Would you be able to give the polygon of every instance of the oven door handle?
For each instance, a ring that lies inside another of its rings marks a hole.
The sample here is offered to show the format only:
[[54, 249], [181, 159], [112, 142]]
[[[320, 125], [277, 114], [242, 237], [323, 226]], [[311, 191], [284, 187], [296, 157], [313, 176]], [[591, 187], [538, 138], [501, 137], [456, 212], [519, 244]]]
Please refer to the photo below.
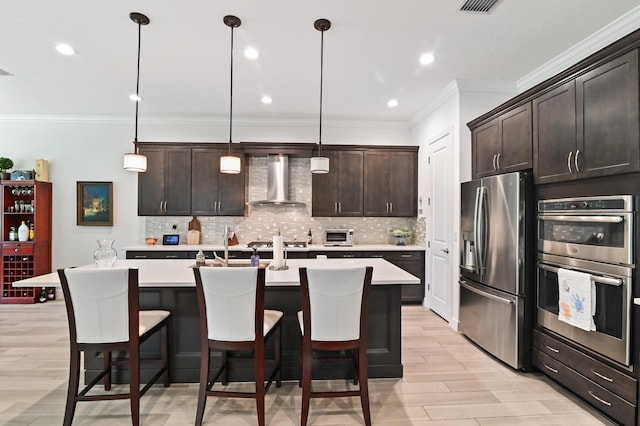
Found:
[[[595, 275], [589, 274], [592, 281], [608, 285], [617, 286], [622, 286], [622, 280], [614, 278]], [[537, 264], [538, 268], [543, 269], [549, 271], [553, 273], [557, 273], [560, 268], [552, 266], [538, 262]], [[570, 267], [565, 269], [571, 269]]]
[[620, 216], [584, 216], [562, 215], [537, 215], [538, 220], [555, 221], [580, 222], [586, 222], [609, 223], [620, 223], [624, 221], [624, 217]]

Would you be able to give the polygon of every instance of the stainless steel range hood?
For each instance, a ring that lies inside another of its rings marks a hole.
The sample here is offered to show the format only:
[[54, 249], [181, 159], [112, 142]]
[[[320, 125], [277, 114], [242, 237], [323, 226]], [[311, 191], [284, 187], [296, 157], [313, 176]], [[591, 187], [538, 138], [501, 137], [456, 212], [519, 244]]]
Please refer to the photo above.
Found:
[[249, 203], [253, 206], [285, 206], [304, 207], [306, 203], [293, 201], [289, 200], [289, 156], [280, 154], [269, 154], [267, 157], [267, 200], [256, 201]]

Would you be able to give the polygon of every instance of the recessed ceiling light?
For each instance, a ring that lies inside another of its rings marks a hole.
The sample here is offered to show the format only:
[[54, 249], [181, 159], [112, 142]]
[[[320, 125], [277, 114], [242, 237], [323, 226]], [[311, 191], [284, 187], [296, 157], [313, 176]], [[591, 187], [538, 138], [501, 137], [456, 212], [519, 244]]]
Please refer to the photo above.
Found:
[[130, 100], [136, 102], [142, 101], [142, 98], [140, 96], [133, 94], [132, 93], [129, 97]]
[[259, 57], [259, 53], [256, 49], [252, 47], [249, 47], [245, 49], [244, 54], [246, 58], [251, 59], [256, 59]]
[[75, 51], [70, 45], [66, 44], [60, 44], [56, 45], [56, 50], [60, 53], [64, 55], [71, 55], [75, 54]]
[[434, 55], [431, 53], [426, 53], [422, 55], [421, 55], [419, 59], [419, 62], [423, 65], [427, 65], [433, 63], [435, 59]]
[[398, 106], [398, 100], [396, 99], [392, 99], [388, 101], [387, 104], [388, 107], [393, 108]]
[[269, 96], [266, 95], [262, 97], [261, 101], [265, 104], [271, 104], [272, 102], [272, 98]]

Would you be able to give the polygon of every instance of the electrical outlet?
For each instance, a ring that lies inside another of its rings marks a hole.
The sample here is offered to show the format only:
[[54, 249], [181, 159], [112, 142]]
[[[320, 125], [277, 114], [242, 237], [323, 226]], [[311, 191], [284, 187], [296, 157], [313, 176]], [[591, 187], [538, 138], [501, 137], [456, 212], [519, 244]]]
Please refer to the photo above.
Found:
[[173, 230], [177, 230], [177, 224], [174, 224], [172, 227]]

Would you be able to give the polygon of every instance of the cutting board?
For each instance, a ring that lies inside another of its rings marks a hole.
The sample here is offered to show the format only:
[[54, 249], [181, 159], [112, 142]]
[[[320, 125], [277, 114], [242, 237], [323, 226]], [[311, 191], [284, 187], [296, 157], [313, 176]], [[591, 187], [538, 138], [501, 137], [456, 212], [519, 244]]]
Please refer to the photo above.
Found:
[[201, 231], [201, 226], [200, 222], [195, 215], [194, 217], [193, 215], [193, 219], [189, 222], [188, 226], [188, 230], [194, 230]]

